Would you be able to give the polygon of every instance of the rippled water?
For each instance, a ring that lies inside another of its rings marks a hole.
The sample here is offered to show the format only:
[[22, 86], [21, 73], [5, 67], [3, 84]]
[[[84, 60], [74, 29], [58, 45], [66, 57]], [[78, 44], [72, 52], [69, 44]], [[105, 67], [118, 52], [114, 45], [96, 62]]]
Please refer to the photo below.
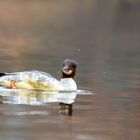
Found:
[[0, 1], [0, 53], [0, 63], [2, 72], [8, 72], [30, 70], [39, 70], [48, 72], [58, 79], [61, 77], [60, 72], [63, 60], [67, 58], [75, 59], [78, 63], [78, 68], [75, 80], [78, 86], [78, 92], [53, 92], [43, 91], [21, 90], [0, 89], [0, 140], [47, 140], [45, 139], [54, 140], [95, 140], [140, 140], [140, 77], [140, 41], [140, 0], [101, 1], [97, 0], [66, 0], [30, 1], [5, 0], [7, 1]]

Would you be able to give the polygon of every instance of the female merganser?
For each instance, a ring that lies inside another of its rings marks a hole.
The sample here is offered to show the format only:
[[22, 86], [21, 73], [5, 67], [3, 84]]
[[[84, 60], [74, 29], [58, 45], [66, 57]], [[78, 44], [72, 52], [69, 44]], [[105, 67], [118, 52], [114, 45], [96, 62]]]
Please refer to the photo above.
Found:
[[70, 59], [66, 59], [63, 64], [62, 71], [62, 76], [60, 81], [59, 81], [53, 77], [49, 74], [45, 72], [33, 70], [29, 71], [18, 72], [10, 73], [0, 73], [0, 86], [6, 88], [23, 89], [28, 89], [45, 90], [68, 90], [66, 91], [73, 90], [77, 90], [77, 86], [73, 78], [74, 78], [76, 71], [77, 62], [74, 60]]

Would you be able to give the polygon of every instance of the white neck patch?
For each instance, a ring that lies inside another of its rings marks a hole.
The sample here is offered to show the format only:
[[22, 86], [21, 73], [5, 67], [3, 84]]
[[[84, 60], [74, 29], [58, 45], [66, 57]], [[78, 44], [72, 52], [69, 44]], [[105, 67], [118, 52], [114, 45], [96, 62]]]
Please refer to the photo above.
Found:
[[62, 90], [70, 91], [77, 90], [77, 86], [75, 82], [72, 78], [65, 78], [60, 80], [60, 84], [62, 88]]

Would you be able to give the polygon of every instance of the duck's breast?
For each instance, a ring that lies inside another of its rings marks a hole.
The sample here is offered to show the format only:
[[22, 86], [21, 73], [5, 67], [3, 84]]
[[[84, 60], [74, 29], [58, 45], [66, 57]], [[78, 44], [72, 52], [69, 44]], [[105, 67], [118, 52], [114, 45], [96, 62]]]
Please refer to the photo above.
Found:
[[73, 91], [77, 90], [77, 86], [75, 82], [72, 78], [63, 78], [65, 79], [61, 79], [60, 83], [62, 91], [63, 90], [69, 91]]

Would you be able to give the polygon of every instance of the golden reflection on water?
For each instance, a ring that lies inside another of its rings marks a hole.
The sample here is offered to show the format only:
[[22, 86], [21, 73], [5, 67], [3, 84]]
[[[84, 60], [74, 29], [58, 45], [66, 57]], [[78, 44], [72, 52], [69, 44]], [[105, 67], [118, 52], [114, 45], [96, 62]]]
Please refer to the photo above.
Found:
[[18, 56], [20, 60], [20, 56], [22, 56], [22, 52], [23, 54], [26, 50], [27, 51], [25, 48], [28, 46], [28, 52], [29, 51], [34, 51], [33, 48], [34, 47], [36, 47], [36, 49], [40, 49], [39, 42], [40, 41], [36, 38], [32, 39], [34, 38], [29, 38], [22, 35], [11, 36], [11, 37], [0, 35], [0, 44], [3, 46], [7, 46], [5, 47], [1, 47], [0, 49], [0, 53], [1, 51], [2, 55], [6, 57], [6, 56], [9, 57], [16, 57], [18, 60]]
[[74, 101], [76, 97], [76, 92], [72, 91], [74, 92], [68, 92], [62, 91], [64, 92], [56, 91], [53, 92], [52, 90], [51, 92], [47, 91], [28, 90], [22, 89], [23, 90], [19, 89], [21, 90], [13, 89], [0, 89], [0, 94], [2, 97], [2, 101], [0, 102], [4, 103], [19, 104], [36, 105], [43, 105], [49, 103], [58, 102], [59, 104], [59, 102], [68, 104], [72, 104]]

